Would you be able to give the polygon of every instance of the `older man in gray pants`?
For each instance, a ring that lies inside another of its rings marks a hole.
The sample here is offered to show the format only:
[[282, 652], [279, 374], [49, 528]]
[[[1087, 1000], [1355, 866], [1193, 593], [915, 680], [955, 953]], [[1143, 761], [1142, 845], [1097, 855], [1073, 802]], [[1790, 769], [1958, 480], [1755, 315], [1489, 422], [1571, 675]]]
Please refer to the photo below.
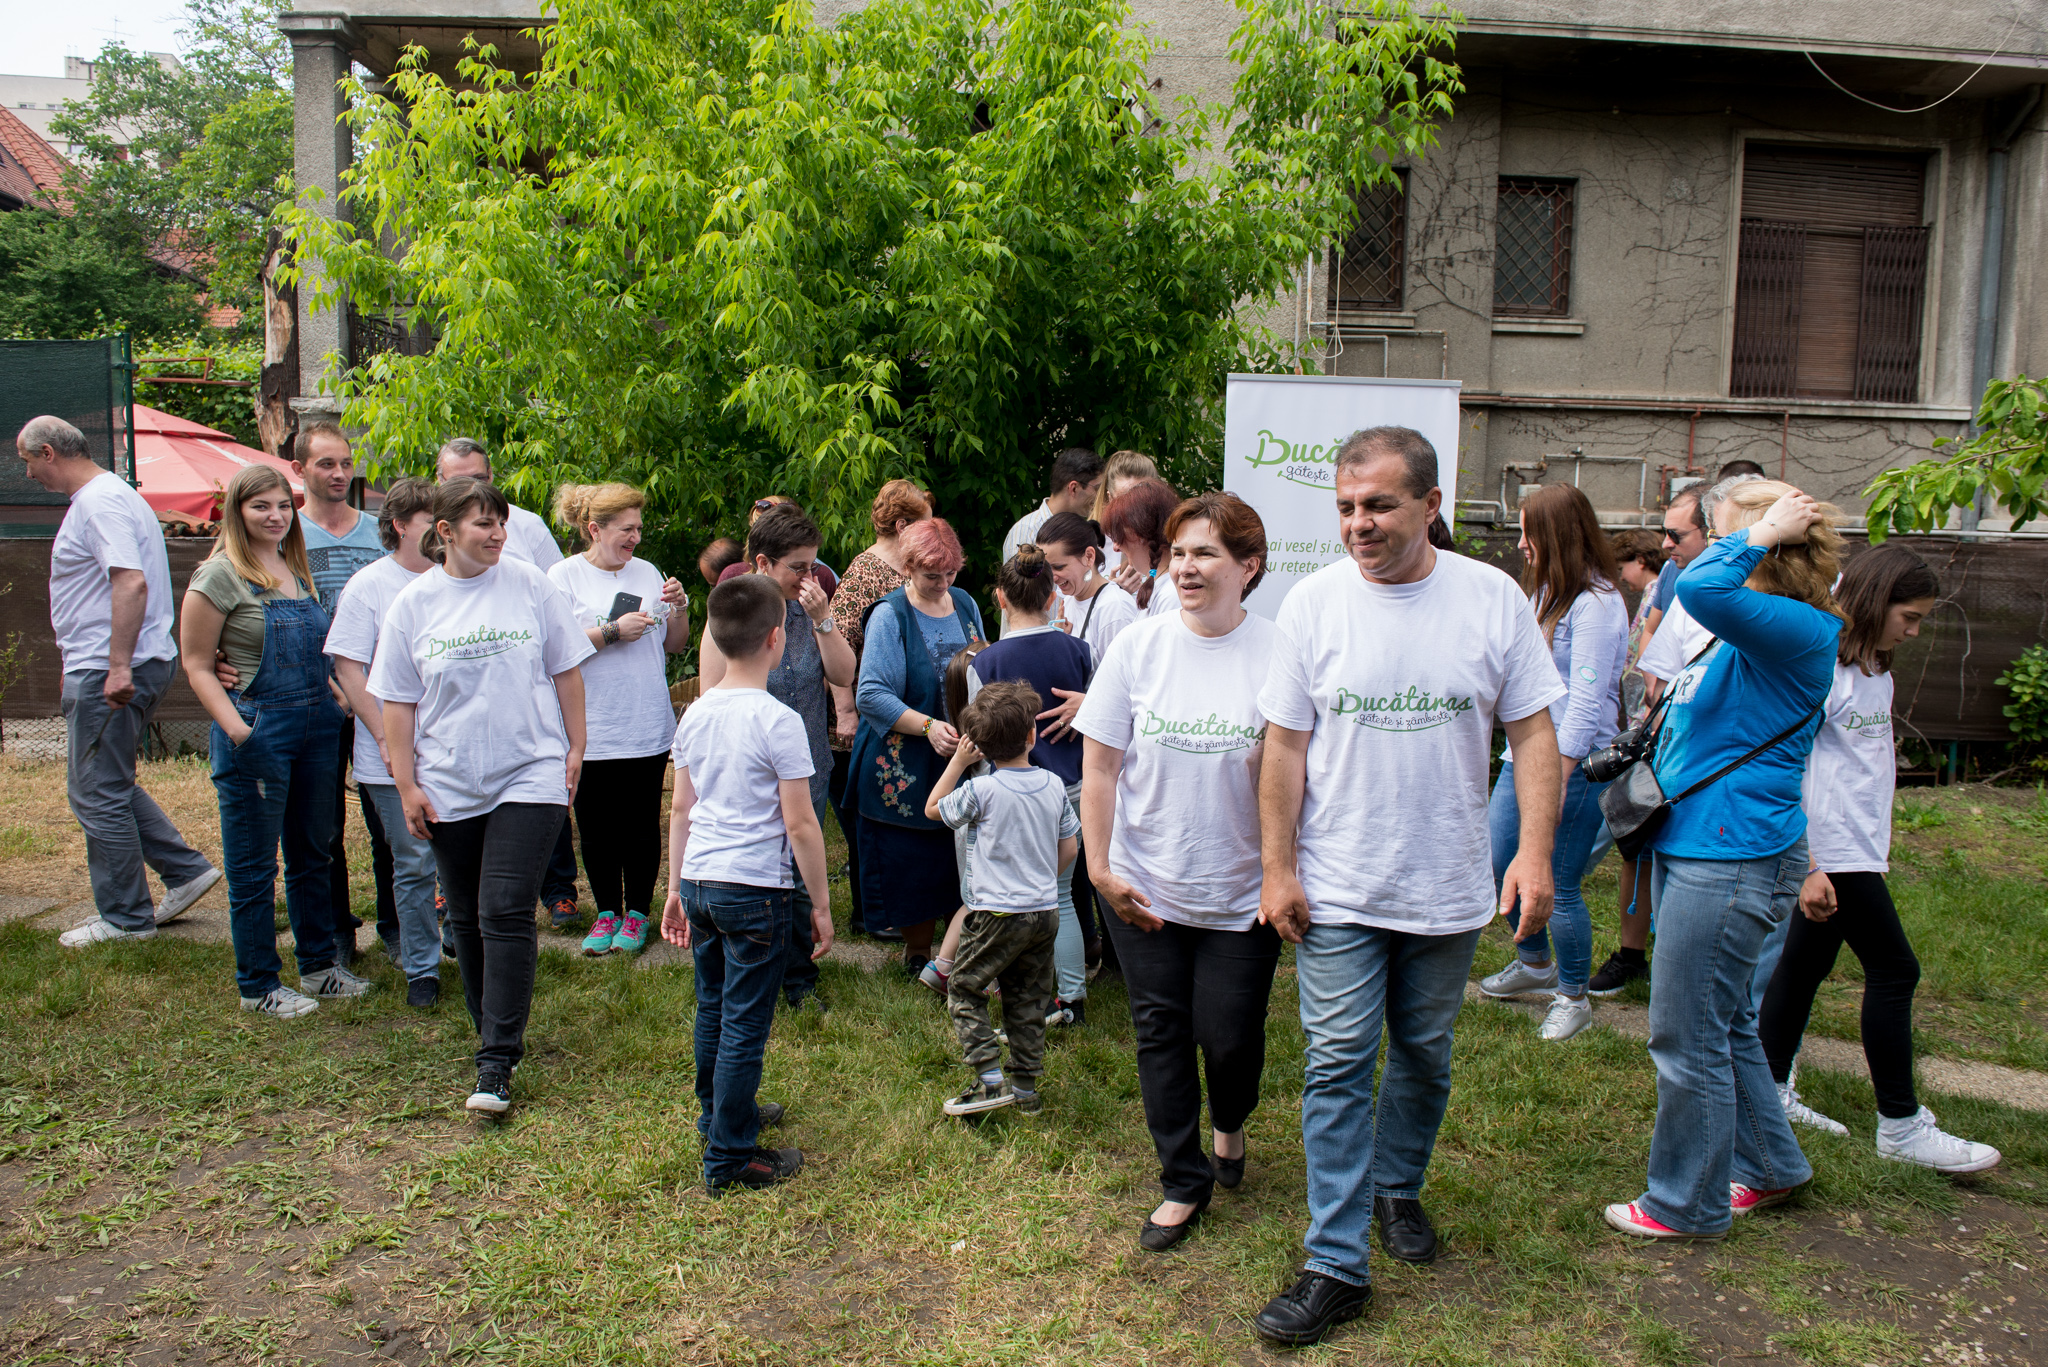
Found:
[[[61, 703], [68, 730], [68, 797], [87, 838], [89, 871], [98, 915], [59, 937], [67, 948], [152, 937], [158, 926], [185, 912], [222, 875], [186, 842], [152, 798], [136, 785], [136, 757], [144, 730], [175, 675], [176, 651], [167, 548], [155, 514], [129, 484], [92, 461], [85, 435], [64, 419], [42, 415], [25, 424], [15, 443], [28, 478], [71, 501], [52, 546], [50, 596], [52, 624], [65, 669]], [[156, 869], [167, 887], [164, 903], [154, 904], [144, 866]]]

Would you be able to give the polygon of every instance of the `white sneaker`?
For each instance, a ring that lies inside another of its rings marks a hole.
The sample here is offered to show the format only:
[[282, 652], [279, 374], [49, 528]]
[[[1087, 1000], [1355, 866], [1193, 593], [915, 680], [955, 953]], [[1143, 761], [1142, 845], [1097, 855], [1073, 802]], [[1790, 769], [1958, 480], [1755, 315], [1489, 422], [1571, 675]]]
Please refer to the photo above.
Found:
[[156, 932], [153, 926], [139, 930], [125, 930], [99, 917], [95, 917], [59, 935], [59, 945], [70, 948], [84, 947], [100, 943], [119, 941], [141, 941], [153, 938]]
[[1591, 1001], [1584, 997], [1573, 999], [1560, 994], [1554, 1000], [1539, 1030], [1539, 1038], [1550, 1041], [1561, 1041], [1569, 1039], [1590, 1025], [1593, 1013]]
[[1975, 1173], [1990, 1169], [2000, 1163], [2002, 1155], [1993, 1147], [1961, 1139], [1939, 1129], [1933, 1112], [1923, 1105], [1914, 1117], [1903, 1120], [1881, 1119], [1875, 1148], [1880, 1156], [1929, 1168], [1950, 1175]]
[[1542, 969], [1533, 968], [1517, 958], [1502, 970], [1482, 980], [1479, 988], [1485, 996], [1496, 998], [1507, 998], [1520, 995], [1555, 990], [1559, 980], [1557, 963], [1555, 959]]
[[241, 997], [241, 1008], [245, 1011], [257, 1012], [285, 1020], [295, 1019], [315, 1011], [319, 1004], [316, 1000], [282, 984], [261, 998]]
[[156, 908], [155, 921], [158, 926], [166, 925], [181, 916], [222, 878], [219, 868], [209, 867], [205, 872], [182, 884], [167, 889], [163, 902]]
[[319, 998], [350, 998], [362, 996], [373, 987], [373, 983], [337, 965], [302, 976], [300, 985], [303, 992]]
[[1778, 1094], [1784, 1114], [1790, 1123], [1817, 1129], [1839, 1137], [1847, 1137], [1850, 1133], [1846, 1126], [1816, 1111], [1802, 1101], [1792, 1082], [1777, 1083]]

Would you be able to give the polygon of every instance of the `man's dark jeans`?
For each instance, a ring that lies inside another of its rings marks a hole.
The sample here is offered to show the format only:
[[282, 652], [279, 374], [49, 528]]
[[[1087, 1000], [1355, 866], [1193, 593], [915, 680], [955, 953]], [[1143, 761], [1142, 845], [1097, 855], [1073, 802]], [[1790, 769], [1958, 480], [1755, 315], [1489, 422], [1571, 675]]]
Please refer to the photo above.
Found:
[[723, 882], [682, 880], [679, 891], [690, 928], [697, 1006], [694, 1030], [696, 1090], [700, 1103], [699, 1131], [704, 1137], [704, 1175], [713, 1184], [738, 1171], [752, 1159], [759, 1131], [757, 1096], [765, 1050], [783, 977], [793, 899], [791, 890]]
[[465, 820], [432, 824], [430, 833], [470, 1015], [481, 1037], [475, 1057], [478, 1067], [499, 1066], [509, 1070], [523, 1055], [523, 1036], [530, 1011], [537, 958], [538, 929], [533, 912], [545, 865], [567, 815], [566, 805], [507, 803]]
[[[353, 758], [355, 721], [351, 719], [342, 726], [337, 783], [336, 811], [343, 815], [337, 822], [329, 854], [332, 905], [334, 909], [334, 932], [337, 940], [351, 935], [363, 923], [353, 914], [346, 853], [346, 802], [347, 778]], [[400, 933], [393, 887], [393, 855], [376, 808], [364, 784], [356, 784], [360, 810], [370, 842], [377, 903], [377, 933], [391, 951], [394, 962], [397, 958]]]

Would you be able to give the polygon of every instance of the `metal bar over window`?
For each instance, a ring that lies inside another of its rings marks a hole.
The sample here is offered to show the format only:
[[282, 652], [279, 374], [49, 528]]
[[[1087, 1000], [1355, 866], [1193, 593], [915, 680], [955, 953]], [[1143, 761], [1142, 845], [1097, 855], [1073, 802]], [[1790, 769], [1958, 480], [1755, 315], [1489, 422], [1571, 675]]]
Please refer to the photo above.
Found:
[[1747, 218], [1741, 221], [1731, 375], [1731, 396], [1791, 396], [1796, 393], [1801, 306], [1807, 231], [1803, 223]]
[[1496, 315], [1563, 316], [1569, 313], [1574, 181], [1526, 177], [1503, 177], [1499, 180], [1496, 232], [1496, 274], [1493, 310]]

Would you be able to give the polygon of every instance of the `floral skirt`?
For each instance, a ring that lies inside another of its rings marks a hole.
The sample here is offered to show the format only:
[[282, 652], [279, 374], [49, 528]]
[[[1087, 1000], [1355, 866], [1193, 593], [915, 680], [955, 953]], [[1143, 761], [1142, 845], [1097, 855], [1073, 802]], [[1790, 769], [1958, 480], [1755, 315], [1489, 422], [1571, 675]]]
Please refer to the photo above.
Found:
[[863, 816], [857, 824], [863, 915], [868, 929], [902, 929], [940, 918], [950, 918], [959, 906], [959, 877], [951, 829], [911, 829]]

